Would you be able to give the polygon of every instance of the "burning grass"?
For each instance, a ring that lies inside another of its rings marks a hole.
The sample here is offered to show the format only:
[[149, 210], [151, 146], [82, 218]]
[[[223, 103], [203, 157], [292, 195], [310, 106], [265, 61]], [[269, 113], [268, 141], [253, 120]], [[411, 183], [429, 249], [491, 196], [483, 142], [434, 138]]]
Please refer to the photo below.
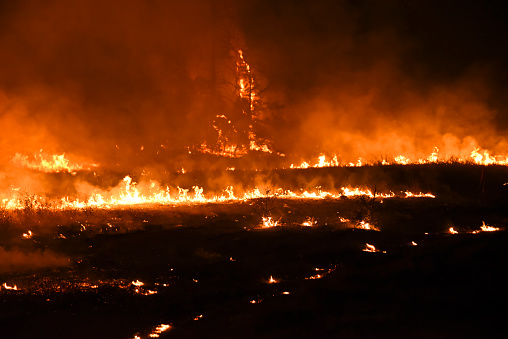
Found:
[[[2, 210], [0, 233], [5, 259], [14, 255], [33, 265], [9, 265], [0, 271], [0, 296], [8, 312], [0, 313], [0, 327], [8, 336], [50, 333], [57, 326], [65, 336], [71, 333], [75, 338], [106, 337], [145, 338], [149, 335], [201, 336], [207, 333], [226, 334], [310, 334], [318, 325], [325, 335], [351, 332], [368, 335], [365, 324], [378, 324], [376, 334], [393, 334], [389, 328], [379, 325], [387, 321], [397, 328], [410, 328], [418, 318], [434, 325], [443, 304], [458, 316], [451, 316], [451, 324], [462, 324], [464, 318], [483, 321], [462, 299], [465, 291], [481, 310], [492, 306], [497, 297], [493, 291], [502, 295], [505, 282], [495, 269], [506, 260], [506, 200], [492, 200], [506, 193], [503, 184], [490, 194], [492, 186], [484, 186], [490, 197], [463, 185], [479, 172], [468, 167], [463, 177], [440, 183], [448, 189], [437, 189], [434, 197], [407, 198], [405, 192], [415, 187], [401, 187], [393, 197], [378, 196], [378, 190], [369, 180], [384, 178], [388, 166], [368, 175], [359, 168], [355, 168], [356, 178], [362, 177], [371, 194], [345, 195], [282, 194], [275, 190], [247, 198], [165, 204], [138, 204], [64, 209], [29, 203], [23, 208]], [[316, 175], [343, 174], [343, 169], [310, 169], [306, 173], [298, 169], [275, 182], [282, 186], [304, 173], [310, 183]], [[410, 173], [400, 172], [401, 167], [392, 167], [389, 173], [410, 177], [423, 188], [425, 184], [415, 168], [403, 167]], [[505, 171], [497, 177], [487, 171], [492, 183], [506, 181]], [[448, 164], [431, 174], [433, 178], [445, 176]], [[160, 323], [168, 329], [156, 334]], [[459, 234], [449, 234], [450, 226]], [[20, 329], [19, 323], [31, 324]]]

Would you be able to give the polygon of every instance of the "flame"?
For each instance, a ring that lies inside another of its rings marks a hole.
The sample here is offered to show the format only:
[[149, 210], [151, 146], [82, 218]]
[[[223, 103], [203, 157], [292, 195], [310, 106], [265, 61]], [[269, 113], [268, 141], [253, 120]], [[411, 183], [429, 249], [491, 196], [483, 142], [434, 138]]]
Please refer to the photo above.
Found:
[[482, 221], [482, 225], [480, 228], [480, 230], [471, 231], [470, 233], [477, 234], [481, 232], [493, 232], [498, 231], [501, 229], [496, 227], [486, 225], [484, 221]]
[[369, 223], [362, 220], [358, 224], [357, 222], [356, 228], [366, 230], [380, 231], [380, 229], [374, 226]]
[[280, 281], [275, 279], [274, 280], [273, 276], [270, 276], [269, 280], [267, 282], [271, 284], [273, 283], [277, 283]]
[[317, 225], [317, 221], [312, 217], [308, 217], [307, 220], [302, 223], [301, 226], [308, 227], [316, 226]]
[[[366, 243], [366, 247], [362, 250], [365, 252], [372, 252], [370, 253], [380, 252], [380, 250], [376, 249], [377, 248], [373, 245]], [[382, 251], [382, 253], [386, 253], [386, 251]]]
[[32, 231], [30, 230], [28, 230], [27, 233], [23, 233], [22, 236], [25, 239], [31, 239], [33, 235]]
[[334, 153], [330, 158], [323, 154], [320, 154], [315, 162], [304, 160], [302, 160], [300, 164], [291, 164], [289, 168], [296, 168], [303, 169], [311, 167], [319, 168], [326, 167], [358, 167], [366, 165], [392, 165], [396, 164], [401, 165], [424, 164], [441, 163], [445, 163], [449, 164], [454, 163], [483, 165], [487, 166], [492, 165], [499, 165], [508, 166], [508, 156], [500, 155], [492, 156], [490, 151], [481, 149], [477, 147], [470, 151], [469, 155], [465, 157], [461, 157], [456, 155], [448, 156], [441, 156], [437, 147], [434, 148], [430, 155], [424, 158], [412, 159], [405, 155], [398, 155], [393, 157], [393, 160], [383, 159], [382, 161], [374, 163], [365, 163], [360, 157], [356, 163], [350, 162], [340, 162], [339, 157]]
[[8, 283], [4, 283], [3, 286], [6, 290], [18, 290], [18, 289], [17, 285], [10, 286], [6, 284]]
[[416, 194], [409, 191], [404, 191], [406, 199], [407, 198], [419, 198], [423, 197], [430, 198], [435, 198], [435, 195], [434, 195], [430, 193], [425, 193], [419, 192], [421, 193], [416, 193]]
[[458, 234], [458, 231], [454, 230], [454, 228], [452, 227], [449, 228], [449, 233], [452, 234]]
[[[261, 198], [308, 199], [338, 199], [344, 197], [358, 197], [365, 196], [371, 198], [395, 198], [394, 192], [373, 194], [369, 189], [356, 187], [342, 187], [342, 193], [335, 193], [323, 191], [318, 187], [316, 191], [303, 191], [296, 193], [290, 190], [284, 190], [280, 188], [267, 189], [267, 193], [261, 193], [259, 188], [246, 191], [242, 195], [236, 196], [232, 185], [225, 188], [220, 195], [205, 194], [203, 188], [198, 186], [193, 186], [192, 190], [180, 187], [176, 187], [176, 193], [171, 191], [169, 187], [161, 188], [157, 182], [151, 180], [139, 185], [129, 176], [125, 176], [118, 186], [108, 191], [96, 191], [90, 194], [89, 198], [85, 200], [75, 199], [68, 197], [50, 200], [42, 196], [32, 195], [28, 199], [16, 191], [13, 196], [2, 200], [0, 206], [7, 210], [14, 210], [27, 208], [27, 200], [31, 209], [45, 209], [62, 210], [90, 208], [112, 208], [116, 206], [157, 204], [162, 205], [219, 203], [230, 201], [244, 201]], [[406, 191], [406, 197], [421, 197], [434, 198], [435, 196], [429, 193], [413, 193]], [[275, 226], [278, 221], [274, 221], [271, 217], [264, 217], [263, 224]], [[30, 232], [23, 236], [29, 238]], [[272, 196], [269, 192], [275, 192]]]
[[485, 232], [489, 232], [498, 231], [501, 229], [494, 227], [484, 224], [486, 223], [483, 221], [483, 225], [481, 226], [481, 230]]
[[150, 338], [158, 338], [162, 332], [164, 332], [170, 329], [171, 329], [171, 325], [165, 324], [160, 324], [162, 325], [158, 325], [149, 335]]
[[314, 275], [309, 277], [306, 277], [305, 280], [313, 280], [320, 279], [331, 273], [336, 270], [336, 266], [334, 266], [334, 267], [327, 270], [320, 268], [315, 268], [315, 271], [320, 272], [320, 273]]
[[273, 217], [262, 217], [262, 222], [261, 227], [266, 228], [276, 227], [278, 225], [278, 221], [275, 221], [271, 218]]
[[43, 154], [41, 149], [41, 151], [32, 155], [32, 159], [28, 156], [17, 153], [14, 156], [11, 160], [12, 163], [18, 166], [27, 168], [29, 169], [47, 173], [57, 173], [61, 172], [74, 173], [81, 170], [88, 170], [99, 165], [95, 164], [81, 164], [73, 163], [69, 160], [65, 158], [65, 153], [61, 154], [62, 155], [56, 154], [51, 155]]
[[[218, 156], [233, 158], [239, 158], [247, 154], [252, 151], [275, 154], [284, 158], [285, 155], [272, 150], [269, 143], [256, 135], [254, 124], [264, 120], [261, 107], [262, 103], [252, 69], [245, 59], [244, 53], [241, 49], [236, 51], [236, 71], [235, 75], [236, 79], [235, 89], [240, 100], [245, 104], [242, 109], [242, 118], [249, 122], [249, 127], [245, 130], [237, 130], [232, 120], [227, 118], [224, 114], [216, 115], [216, 120], [213, 121], [213, 126], [217, 133], [217, 140], [214, 146], [208, 145], [206, 141], [193, 148], [196, 152], [211, 154]], [[245, 136], [249, 144], [237, 140], [245, 140]]]

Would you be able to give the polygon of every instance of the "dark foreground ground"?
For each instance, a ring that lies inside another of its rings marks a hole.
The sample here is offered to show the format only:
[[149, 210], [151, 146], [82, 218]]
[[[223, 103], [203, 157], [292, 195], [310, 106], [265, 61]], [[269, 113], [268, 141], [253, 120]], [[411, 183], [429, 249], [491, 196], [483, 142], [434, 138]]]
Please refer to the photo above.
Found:
[[[33, 235], [28, 238], [21, 236], [28, 231], [4, 216], [0, 230], [0, 246], [9, 265], [0, 266], [0, 338], [148, 338], [161, 323], [172, 327], [159, 334], [159, 338], [202, 337], [232, 338], [245, 337], [284, 338], [334, 337], [341, 338], [451, 338], [506, 337], [508, 233], [508, 209], [502, 186], [494, 199], [487, 199], [481, 194], [458, 198], [373, 199], [366, 198], [310, 200], [269, 198], [223, 204], [173, 207], [164, 206], [104, 211], [59, 212], [56, 216], [25, 210], [27, 225], [43, 218], [46, 225], [32, 228]], [[269, 228], [259, 228], [263, 214], [273, 216], [281, 226]], [[501, 229], [495, 232], [478, 232], [483, 222]], [[358, 229], [362, 220], [377, 226], [380, 231]], [[374, 245], [380, 252], [365, 252], [366, 244]], [[301, 226], [307, 220], [314, 226]], [[450, 234], [450, 226], [459, 234]], [[278, 282], [269, 283], [270, 276]], [[34, 265], [38, 260], [47, 264]]]

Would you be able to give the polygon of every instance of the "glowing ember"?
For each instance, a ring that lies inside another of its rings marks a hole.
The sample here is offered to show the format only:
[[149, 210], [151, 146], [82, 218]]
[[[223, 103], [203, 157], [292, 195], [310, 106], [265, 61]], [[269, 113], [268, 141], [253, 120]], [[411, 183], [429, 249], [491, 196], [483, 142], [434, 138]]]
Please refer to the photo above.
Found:
[[164, 324], [160, 324], [162, 325], [158, 325], [149, 335], [150, 338], [158, 338], [162, 332], [164, 332], [170, 329], [171, 327], [170, 325]]
[[320, 268], [315, 268], [315, 271], [320, 273], [318, 273], [310, 277], [306, 277], [305, 280], [315, 280], [320, 279], [324, 277], [337, 269], [335, 265], [334, 267], [327, 270]]
[[147, 296], [153, 295], [158, 293], [158, 291], [151, 290], [147, 290], [143, 293], [142, 294], [142, 295]]
[[414, 241], [412, 241], [411, 244], [413, 246], [417, 246], [417, 243]]
[[273, 217], [262, 217], [262, 223], [261, 227], [265, 228], [276, 227], [278, 225], [278, 221], [275, 221], [271, 218]]
[[308, 227], [316, 226], [317, 225], [317, 221], [312, 217], [308, 217], [307, 220], [302, 223], [301, 226]]
[[23, 233], [22, 236], [25, 239], [31, 239], [33, 235], [32, 231], [30, 230], [29, 229], [27, 233]]
[[[381, 252], [380, 250], [376, 249], [377, 248], [373, 245], [366, 243], [366, 247], [363, 250], [363, 251], [368, 252], [374, 253], [377, 252]], [[386, 253], [386, 251], [382, 251], [382, 253]]]
[[486, 225], [484, 221], [482, 221], [482, 225], [480, 228], [480, 230], [471, 231], [470, 233], [475, 234], [477, 234], [481, 232], [493, 232], [498, 231], [501, 229], [496, 227]]
[[483, 221], [483, 225], [481, 226], [481, 230], [484, 232], [489, 232], [498, 231], [501, 229], [494, 227], [484, 224], [486, 223]]
[[307, 280], [311, 280], [320, 279], [324, 276], [320, 274], [316, 274], [316, 275], [305, 278]]
[[3, 285], [3, 289], [4, 288], [7, 290], [18, 290], [18, 289], [17, 285], [10, 286], [6, 284], [8, 283], [4, 283]]
[[421, 192], [416, 194], [408, 191], [404, 192], [406, 196], [404, 197], [409, 198], [423, 198], [421, 197], [430, 198], [435, 198], [435, 195], [434, 195], [430, 193], [421, 193]]
[[144, 283], [138, 280], [134, 281], [132, 281], [131, 284], [135, 286], [140, 287], [144, 285]]
[[275, 279], [274, 280], [273, 276], [270, 276], [269, 281], [268, 279], [268, 283], [272, 284], [273, 283], [277, 283], [280, 281]]
[[367, 230], [380, 231], [380, 229], [374, 226], [369, 223], [362, 220], [356, 226], [356, 228], [364, 230]]

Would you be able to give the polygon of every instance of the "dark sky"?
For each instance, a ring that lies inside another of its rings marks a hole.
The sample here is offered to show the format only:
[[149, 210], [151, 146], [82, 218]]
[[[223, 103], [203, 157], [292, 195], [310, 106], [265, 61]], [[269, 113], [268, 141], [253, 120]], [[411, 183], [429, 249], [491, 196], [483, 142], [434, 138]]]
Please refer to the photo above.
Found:
[[211, 105], [210, 92], [214, 21], [216, 29], [215, 47], [219, 78], [226, 79], [234, 65], [229, 63], [227, 47], [242, 48], [264, 90], [263, 98], [273, 109], [266, 128], [279, 151], [303, 157], [335, 153], [353, 158], [405, 153], [409, 155], [429, 154], [434, 145], [448, 153], [461, 153], [477, 145], [505, 154], [508, 144], [505, 139], [508, 128], [508, 59], [506, 10], [502, 1], [322, 1], [257, 0], [233, 2], [216, 0], [214, 20], [212, 0], [168, 1], [111, 1], [85, 0], [77, 2], [20, 0], [0, 2], [0, 119], [4, 132], [0, 139], [2, 160], [6, 161], [15, 152], [33, 153], [42, 148], [52, 152], [68, 152], [99, 162], [118, 161], [119, 152], [127, 163], [132, 160], [141, 145], [153, 150], [164, 143], [167, 149], [179, 150], [210, 136], [213, 115], [228, 112], [229, 93], [220, 93], [220, 105]]
[[[384, 149], [392, 151], [432, 150], [431, 144], [457, 152], [471, 144], [469, 137], [476, 139], [480, 146], [497, 148], [506, 152], [506, 144], [501, 136], [505, 135], [508, 124], [508, 106], [505, 99], [508, 93], [508, 45], [506, 39], [508, 28], [506, 5], [501, 1], [480, 2], [476, 1], [276, 1], [257, 0], [249, 2], [242, 12], [242, 29], [258, 70], [269, 80], [269, 89], [273, 89], [285, 103], [287, 108], [282, 117], [287, 124], [293, 124], [303, 140], [296, 146], [304, 149], [311, 144], [316, 149], [328, 151], [353, 148], [360, 154], [373, 150], [372, 156], [380, 156]], [[293, 139], [283, 134], [279, 143]]]

